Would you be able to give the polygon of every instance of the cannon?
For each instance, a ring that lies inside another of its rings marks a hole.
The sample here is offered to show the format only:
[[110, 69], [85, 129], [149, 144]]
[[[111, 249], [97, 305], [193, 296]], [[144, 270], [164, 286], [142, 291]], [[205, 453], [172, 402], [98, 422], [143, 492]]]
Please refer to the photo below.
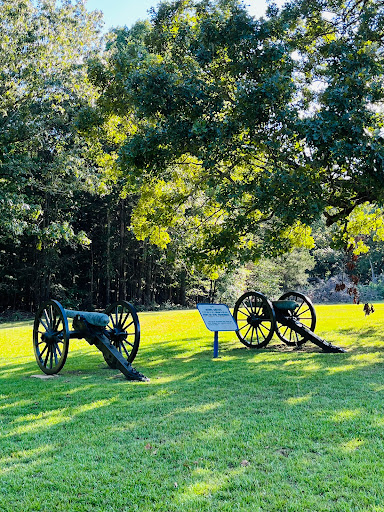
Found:
[[260, 292], [248, 291], [241, 296], [237, 301], [234, 308], [234, 317], [238, 325], [237, 336], [242, 343], [249, 348], [263, 348], [268, 344], [275, 332], [286, 345], [300, 347], [309, 340], [326, 352], [346, 352], [343, 348], [338, 347], [317, 336], [314, 332], [316, 324], [316, 315], [314, 307], [309, 298], [299, 292], [291, 291], [285, 293], [276, 301], [271, 301]]
[[[41, 305], [35, 316], [33, 331], [33, 344], [35, 357], [38, 365], [43, 372], [49, 375], [56, 374], [63, 368], [67, 358], [70, 338], [85, 339], [90, 345], [94, 345], [102, 352], [104, 359], [110, 368], [120, 370], [128, 380], [148, 381], [149, 379], [132, 367], [132, 363], [138, 351], [140, 340], [140, 326], [136, 309], [127, 301], [118, 301], [112, 304], [103, 313], [67, 310], [57, 300], [49, 300]], [[68, 327], [68, 319], [72, 319], [72, 331]]]

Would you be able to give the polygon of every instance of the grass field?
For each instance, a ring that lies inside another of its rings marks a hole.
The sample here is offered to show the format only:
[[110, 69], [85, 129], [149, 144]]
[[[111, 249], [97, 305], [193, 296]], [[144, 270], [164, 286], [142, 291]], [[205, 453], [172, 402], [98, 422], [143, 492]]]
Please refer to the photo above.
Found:
[[384, 512], [384, 304], [380, 304], [373, 315], [365, 318], [361, 306], [317, 306], [318, 334], [349, 351], [344, 354], [326, 354], [307, 343], [302, 351], [290, 350], [275, 338], [265, 350], [248, 350], [237, 341], [233, 333], [220, 333], [220, 358], [212, 359], [213, 333], [207, 332], [197, 311], [178, 311], [163, 313], [141, 313], [142, 342], [134, 365], [152, 380], [148, 383], [128, 382], [116, 371], [108, 369], [100, 353], [84, 341], [71, 340], [67, 363], [59, 376], [48, 380], [32, 378], [40, 373], [33, 357], [31, 322], [0, 326], [0, 510], [10, 512], [45, 511], [89, 512], [260, 511], [317, 511]]

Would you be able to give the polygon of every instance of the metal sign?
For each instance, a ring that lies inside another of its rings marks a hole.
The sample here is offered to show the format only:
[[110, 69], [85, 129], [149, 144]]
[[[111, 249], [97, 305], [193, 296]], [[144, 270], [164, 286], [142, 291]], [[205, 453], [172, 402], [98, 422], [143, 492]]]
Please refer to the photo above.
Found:
[[238, 327], [236, 322], [231, 313], [227, 305], [223, 304], [197, 304], [198, 310], [208, 330], [216, 332], [219, 331], [237, 331]]

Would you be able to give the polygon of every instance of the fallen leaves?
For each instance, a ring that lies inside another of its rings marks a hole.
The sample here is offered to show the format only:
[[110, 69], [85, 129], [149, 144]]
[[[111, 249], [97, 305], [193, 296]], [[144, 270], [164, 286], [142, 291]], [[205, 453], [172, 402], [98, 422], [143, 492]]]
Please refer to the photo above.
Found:
[[144, 448], [146, 449], [144, 450], [151, 451], [152, 455], [156, 455], [157, 453], [157, 449], [153, 449], [154, 447], [149, 443], [147, 443]]

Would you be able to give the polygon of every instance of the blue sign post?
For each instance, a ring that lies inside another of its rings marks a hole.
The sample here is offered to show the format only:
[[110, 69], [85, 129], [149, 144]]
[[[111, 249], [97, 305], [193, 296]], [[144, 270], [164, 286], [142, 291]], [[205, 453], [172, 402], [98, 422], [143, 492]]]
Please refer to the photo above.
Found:
[[237, 331], [238, 327], [236, 322], [231, 313], [227, 305], [223, 304], [206, 304], [202, 303], [197, 305], [197, 308], [208, 330], [213, 331], [214, 333], [213, 357], [217, 359], [219, 350], [219, 340], [218, 335], [219, 331]]
[[214, 331], [214, 334], [213, 357], [216, 358], [218, 357], [219, 347], [218, 335], [218, 331]]

